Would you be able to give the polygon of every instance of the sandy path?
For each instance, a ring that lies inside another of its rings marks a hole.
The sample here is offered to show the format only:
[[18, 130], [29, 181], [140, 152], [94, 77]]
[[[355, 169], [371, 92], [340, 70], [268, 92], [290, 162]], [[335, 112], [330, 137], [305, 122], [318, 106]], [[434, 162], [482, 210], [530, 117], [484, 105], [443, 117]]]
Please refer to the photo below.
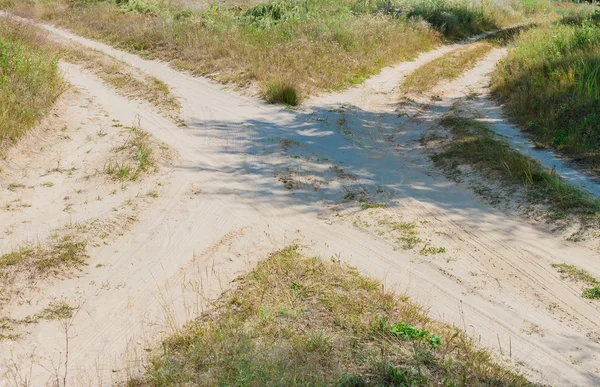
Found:
[[[358, 88], [339, 95], [316, 98], [300, 111], [288, 111], [228, 92], [207, 81], [177, 72], [162, 63], [149, 61], [52, 28], [54, 32], [110, 54], [163, 80], [182, 98], [183, 117], [189, 128], [180, 128], [143, 105], [122, 98], [92, 76], [71, 65], [64, 67], [69, 81], [89, 94], [114, 118], [131, 123], [139, 115], [142, 127], [178, 150], [181, 157], [171, 172], [171, 183], [133, 229], [112, 244], [95, 250], [90, 265], [109, 263], [105, 268], [54, 284], [30, 302], [37, 306], [52, 293], [82, 303], [70, 332], [69, 377], [73, 385], [109, 385], [128, 372], [136, 372], [144, 349], [207, 305], [205, 299], [217, 296], [234, 276], [271, 251], [298, 240], [326, 258], [334, 255], [431, 307], [432, 314], [481, 336], [482, 343], [526, 365], [536, 380], [557, 385], [599, 385], [596, 372], [600, 347], [593, 339], [599, 336], [599, 305], [581, 299], [577, 287], [561, 281], [549, 264], [567, 260], [600, 275], [595, 252], [567, 243], [486, 206], [473, 195], [431, 171], [427, 160], [418, 149], [418, 138], [457, 98], [486, 77], [486, 68], [501, 56], [495, 51], [483, 65], [454, 82], [439, 87], [440, 100], [429, 106], [406, 108], [409, 116], [399, 116], [396, 87], [406, 72], [452, 49], [447, 47], [425, 54], [414, 62], [389, 69]], [[376, 196], [378, 191], [386, 192], [386, 214], [429, 222], [422, 232], [435, 244], [444, 243], [452, 260], [420, 256], [417, 251], [399, 251], [388, 240], [351, 224], [351, 215], [334, 216], [338, 202], [352, 183]], [[14, 357], [24, 370], [28, 355], [35, 349], [38, 358], [33, 373], [34, 386], [52, 379], [52, 365], [60, 361], [64, 352], [64, 333], [58, 323], [39, 323], [29, 337], [2, 349], [2, 358]], [[274, 176], [283, 170], [322, 182], [288, 191]], [[333, 165], [359, 177], [354, 181], [330, 174]], [[14, 309], [15, 317], [29, 314], [31, 305]], [[310, 156], [311, 162], [302, 163], [289, 155]], [[543, 337], [527, 330], [533, 325], [541, 327]], [[294, 141], [290, 149], [282, 148], [282, 138]]]

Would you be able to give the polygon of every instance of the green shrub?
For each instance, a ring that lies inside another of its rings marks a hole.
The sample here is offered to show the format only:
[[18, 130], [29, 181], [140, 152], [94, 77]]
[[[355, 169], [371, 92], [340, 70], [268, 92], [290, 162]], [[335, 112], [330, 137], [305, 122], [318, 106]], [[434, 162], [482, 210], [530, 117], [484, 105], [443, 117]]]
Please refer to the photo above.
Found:
[[288, 83], [275, 81], [270, 83], [266, 92], [265, 93], [265, 99], [270, 103], [281, 103], [289, 105], [294, 106], [298, 105], [299, 101], [299, 97], [295, 87]]

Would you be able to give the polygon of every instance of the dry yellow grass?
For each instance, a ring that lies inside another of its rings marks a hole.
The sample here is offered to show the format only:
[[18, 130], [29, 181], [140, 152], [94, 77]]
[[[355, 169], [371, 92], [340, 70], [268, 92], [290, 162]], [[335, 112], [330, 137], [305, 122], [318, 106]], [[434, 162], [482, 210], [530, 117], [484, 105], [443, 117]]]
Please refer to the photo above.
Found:
[[468, 70], [472, 68], [488, 53], [492, 50], [493, 46], [488, 43], [475, 43], [466, 47], [462, 47], [430, 62], [420, 67], [406, 77], [402, 85], [402, 89], [407, 92], [418, 93], [422, 93], [431, 89], [441, 82], [455, 79]]
[[308, 258], [301, 255], [296, 245], [284, 249], [258, 264], [257, 269], [237, 280], [237, 288], [223, 297], [215, 308], [191, 322], [180, 332], [166, 339], [150, 360], [145, 378], [128, 381], [128, 386], [155, 386], [192, 385], [196, 386], [237, 385], [265, 386], [270, 385], [357, 386], [378, 385], [412, 386], [421, 385], [484, 385], [525, 386], [530, 384], [525, 378], [499, 363], [461, 330], [431, 319], [424, 309], [402, 296], [386, 291], [381, 283], [363, 276], [354, 269], [338, 262], [326, 262], [318, 258]]

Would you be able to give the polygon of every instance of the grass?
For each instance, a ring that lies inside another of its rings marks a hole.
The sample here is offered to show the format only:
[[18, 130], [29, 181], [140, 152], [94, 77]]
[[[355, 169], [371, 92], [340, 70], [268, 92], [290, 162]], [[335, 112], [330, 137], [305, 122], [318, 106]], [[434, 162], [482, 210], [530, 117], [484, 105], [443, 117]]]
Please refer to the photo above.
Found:
[[431, 89], [441, 82], [453, 80], [457, 78], [466, 71], [472, 68], [492, 50], [493, 45], [486, 43], [476, 43], [466, 47], [455, 50], [421, 66], [407, 76], [403, 82], [401, 87], [407, 92], [422, 93]]
[[501, 365], [485, 350], [476, 345], [476, 341], [459, 329], [430, 319], [424, 309], [406, 298], [384, 290], [381, 283], [361, 275], [354, 269], [343, 264], [302, 256], [297, 246], [291, 246], [276, 253], [258, 264], [255, 270], [239, 278], [235, 289], [225, 294], [213, 309], [187, 324], [181, 331], [165, 339], [150, 358], [144, 377], [130, 380], [128, 386], [222, 385], [253, 386], [277, 385], [348, 386], [488, 385], [519, 386], [531, 385], [524, 377]]
[[600, 299], [600, 282], [590, 273], [585, 270], [572, 265], [564, 264], [553, 264], [552, 266], [560, 273], [562, 277], [570, 280], [576, 282], [584, 283], [587, 287], [584, 288], [582, 292], [582, 297], [590, 299]]
[[138, 126], [124, 128], [128, 131], [128, 136], [124, 144], [113, 149], [114, 156], [110, 158], [104, 167], [104, 172], [115, 180], [124, 181], [134, 181], [139, 180], [146, 172], [158, 171], [158, 157], [155, 151], [156, 146], [150, 134], [142, 129]]
[[497, 95], [505, 101], [507, 110], [516, 120], [535, 140], [541, 147], [552, 147], [597, 172], [600, 167], [600, 75], [600, 11], [591, 11], [586, 8], [580, 8], [574, 13], [568, 14], [559, 22], [532, 29], [521, 34], [509, 52], [508, 57], [500, 63], [493, 76], [493, 89]]
[[[71, 232], [52, 235], [46, 244], [32, 243], [12, 252], [0, 255], [0, 305], [10, 301], [21, 288], [21, 284], [32, 284], [38, 282], [41, 278], [56, 277], [64, 274], [72, 270], [76, 270], [83, 267], [87, 258], [87, 242], [76, 233]], [[15, 283], [19, 284], [18, 289], [13, 286]]]
[[181, 106], [167, 85], [160, 80], [135, 69], [120, 61], [99, 51], [90, 49], [80, 45], [71, 43], [65, 44], [55, 43], [55, 47], [62, 60], [79, 65], [90, 71], [103, 80], [121, 94], [129, 98], [135, 98], [145, 101], [158, 108], [163, 114], [177, 118]]
[[28, 316], [22, 319], [16, 319], [8, 317], [0, 317], [0, 339], [11, 340], [16, 340], [22, 337], [23, 332], [19, 332], [17, 327], [24, 324], [35, 324], [42, 320], [46, 320], [50, 321], [55, 320], [62, 320], [70, 318], [73, 316], [73, 311], [78, 308], [73, 307], [64, 301], [52, 301], [48, 306], [36, 314]]
[[264, 92], [265, 98], [268, 103], [281, 103], [292, 106], [297, 106], [299, 103], [299, 99], [297, 91], [293, 85], [279, 82], [270, 82], [268, 89]]
[[247, 5], [216, 5], [202, 9], [185, 7], [174, 1], [144, 1], [18, 0], [0, 0], [0, 7], [22, 15], [36, 17], [66, 26], [81, 34], [139, 54], [168, 61], [177, 68], [242, 87], [256, 85], [264, 97], [272, 98], [272, 83], [292, 86], [298, 98], [320, 91], [337, 89], [361, 82], [387, 65], [414, 58], [419, 53], [432, 48], [447, 40], [453, 40], [519, 20], [521, 14], [487, 1], [478, 5], [466, 0], [303, 0], [294, 2], [278, 0]]
[[499, 178], [502, 182], [523, 187], [531, 201], [549, 204], [556, 212], [567, 212], [584, 216], [596, 214], [600, 211], [600, 201], [589, 194], [565, 182], [559, 175], [544, 167], [537, 161], [511, 148], [507, 142], [496, 137], [486, 123], [474, 119], [461, 117], [455, 114], [449, 114], [442, 119], [441, 124], [452, 133], [453, 137], [443, 150], [432, 157], [435, 164], [451, 173], [456, 173], [459, 165], [468, 165], [480, 172], [489, 175], [491, 179]]
[[38, 123], [50, 109], [65, 87], [58, 67], [58, 61], [51, 51], [46, 49], [46, 40], [34, 28], [2, 18], [0, 22], [0, 154], [4, 148], [14, 143]]

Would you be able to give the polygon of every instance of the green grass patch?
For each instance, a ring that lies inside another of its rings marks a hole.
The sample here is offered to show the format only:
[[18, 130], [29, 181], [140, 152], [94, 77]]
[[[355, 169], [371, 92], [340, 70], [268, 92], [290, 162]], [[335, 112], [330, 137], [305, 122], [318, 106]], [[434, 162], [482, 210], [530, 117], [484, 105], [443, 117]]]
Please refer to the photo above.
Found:
[[[105, 41], [123, 49], [169, 61], [178, 68], [244, 87], [250, 84], [267, 85], [276, 82], [293, 85], [298, 95], [307, 95], [319, 91], [337, 89], [361, 82], [387, 65], [414, 58], [419, 53], [432, 48], [446, 40], [453, 40], [521, 19], [520, 13], [487, 2], [475, 4], [465, 0], [416, 0], [406, 1], [388, 0], [310, 0], [292, 1], [276, 0], [248, 5], [215, 5], [202, 9], [185, 7], [178, 2], [139, 0], [102, 0], [92, 1], [70, 0], [0, 0], [0, 6], [26, 16], [39, 17], [68, 27], [80, 34]], [[260, 90], [268, 98], [270, 87]]]
[[293, 85], [279, 82], [271, 82], [268, 87], [264, 94], [267, 102], [272, 103], [280, 103], [292, 106], [297, 106], [300, 100], [296, 89]]
[[50, 110], [58, 96], [62, 93], [64, 84], [59, 70], [57, 57], [51, 51], [46, 48], [46, 41], [34, 28], [2, 18], [0, 22], [0, 150], [15, 142], [39, 122], [42, 117]]
[[557, 174], [545, 168], [537, 161], [511, 148], [507, 142], [496, 137], [486, 123], [469, 118], [460, 117], [454, 114], [449, 114], [442, 119], [441, 124], [453, 134], [453, 139], [443, 150], [432, 157], [437, 166], [447, 170], [451, 173], [455, 173], [459, 165], [466, 164], [487, 175], [492, 174], [491, 179], [499, 178], [506, 183], [518, 185], [525, 189], [531, 201], [550, 204], [555, 211], [586, 215], [597, 214], [600, 210], [600, 201], [589, 194], [567, 183]]
[[507, 110], [527, 132], [531, 134], [540, 146], [554, 147], [578, 162], [582, 163], [596, 171], [600, 168], [600, 11], [579, 11], [576, 15], [566, 16], [561, 22], [532, 29], [521, 34], [510, 50], [507, 58], [501, 62], [493, 76], [493, 89], [506, 103]]
[[590, 299], [600, 299], [600, 282], [592, 274], [585, 270], [572, 265], [564, 264], [553, 264], [552, 266], [560, 273], [562, 278], [572, 280], [570, 281], [584, 283], [587, 287], [584, 288], [582, 292], [582, 297]]
[[189, 323], [179, 332], [167, 338], [151, 357], [144, 377], [129, 382], [129, 386], [215, 385], [286, 386], [363, 386], [480, 385], [526, 386], [530, 384], [524, 377], [498, 364], [488, 352], [480, 347], [460, 329], [436, 321], [428, 317], [424, 309], [401, 296], [385, 291], [381, 283], [361, 275], [354, 269], [342, 264], [303, 256], [296, 246], [284, 249], [258, 264], [256, 269], [236, 281], [237, 287], [223, 296], [212, 309]]

